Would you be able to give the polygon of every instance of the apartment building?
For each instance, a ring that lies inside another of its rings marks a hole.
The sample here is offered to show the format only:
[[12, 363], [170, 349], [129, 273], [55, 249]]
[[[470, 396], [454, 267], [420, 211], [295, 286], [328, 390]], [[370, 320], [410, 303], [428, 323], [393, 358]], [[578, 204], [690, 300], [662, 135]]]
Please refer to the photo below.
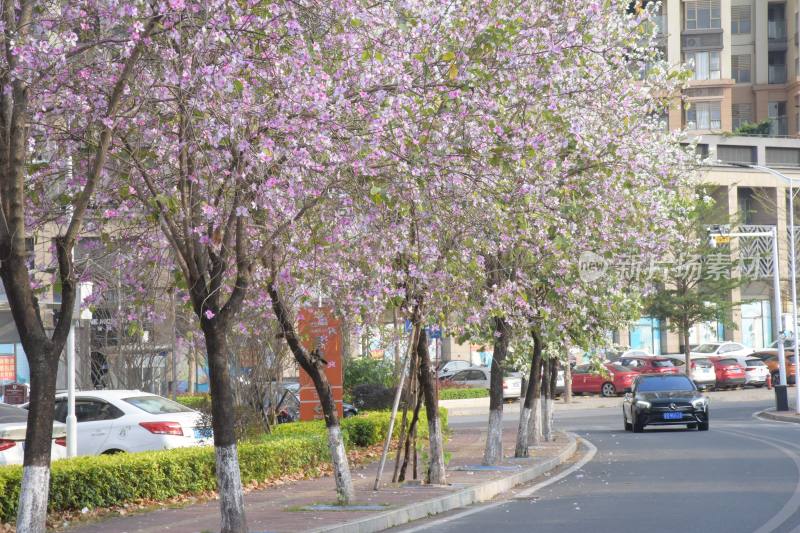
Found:
[[[702, 171], [702, 182], [717, 186], [713, 193], [721, 223], [736, 219], [743, 231], [768, 231], [777, 226], [783, 299], [782, 318], [773, 316], [771, 279], [773, 265], [769, 254], [771, 243], [769, 238], [740, 239], [738, 260], [747, 265], [753, 281], [731, 294], [732, 300], [744, 302], [731, 318], [736, 328], [724, 328], [717, 323], [696, 325], [691, 334], [691, 345], [714, 340], [737, 340], [757, 348], [773, 342], [782, 324], [792, 329], [785, 317], [792, 311], [788, 288], [789, 233], [788, 184], [765, 172], [732, 166], [728, 163], [755, 164], [772, 168], [789, 177], [800, 179], [800, 56], [798, 41], [800, 0], [663, 0], [657, 19], [659, 49], [670, 65], [685, 64], [691, 66], [692, 76], [682, 100], [677, 98], [665, 119], [670, 129], [684, 129], [697, 139], [699, 152], [710, 162]], [[647, 349], [655, 353], [673, 353], [683, 349], [677, 336], [657, 317], [643, 317], [638, 323], [612, 335], [617, 344]], [[795, 207], [795, 222], [800, 223], [800, 208]], [[799, 231], [795, 231], [796, 247], [800, 249]]]

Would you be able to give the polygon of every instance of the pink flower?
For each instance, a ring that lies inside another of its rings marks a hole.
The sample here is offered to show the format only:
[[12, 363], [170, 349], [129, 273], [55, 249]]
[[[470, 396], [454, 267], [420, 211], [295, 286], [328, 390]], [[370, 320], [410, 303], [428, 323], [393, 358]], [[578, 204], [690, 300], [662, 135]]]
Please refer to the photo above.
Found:
[[215, 313], [209, 309], [208, 308], [205, 312], [205, 315], [207, 319], [211, 320], [215, 315]]

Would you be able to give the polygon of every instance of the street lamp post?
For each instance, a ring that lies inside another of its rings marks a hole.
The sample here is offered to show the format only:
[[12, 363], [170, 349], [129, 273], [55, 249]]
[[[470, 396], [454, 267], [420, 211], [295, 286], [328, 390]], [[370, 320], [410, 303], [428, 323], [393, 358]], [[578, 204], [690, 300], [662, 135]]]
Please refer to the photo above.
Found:
[[[790, 213], [789, 222], [790, 229], [789, 248], [789, 260], [792, 303], [792, 313], [793, 357], [795, 361], [795, 370], [794, 374], [795, 386], [795, 412], [800, 415], [800, 364], [798, 364], [798, 320], [796, 274], [796, 262], [793, 200], [795, 193], [794, 188], [796, 179], [787, 176], [769, 167], [755, 164], [735, 164], [739, 166], [765, 172], [777, 177], [790, 185], [789, 208]], [[785, 362], [781, 360], [779, 369], [781, 382], [781, 386], [786, 387]], [[779, 339], [779, 346], [783, 347], [783, 340]]]
[[[773, 227], [770, 232], [735, 232], [723, 234], [727, 237], [770, 237], [772, 241], [773, 283], [773, 312], [776, 317], [781, 317], [781, 304], [780, 285], [779, 262], [777, 228]], [[778, 343], [779, 372], [781, 384], [776, 386], [776, 409], [780, 411], [788, 409], [785, 392], [786, 387], [785, 363], [783, 338], [779, 328]], [[710, 234], [712, 238], [724, 236], [720, 233], [714, 233]]]

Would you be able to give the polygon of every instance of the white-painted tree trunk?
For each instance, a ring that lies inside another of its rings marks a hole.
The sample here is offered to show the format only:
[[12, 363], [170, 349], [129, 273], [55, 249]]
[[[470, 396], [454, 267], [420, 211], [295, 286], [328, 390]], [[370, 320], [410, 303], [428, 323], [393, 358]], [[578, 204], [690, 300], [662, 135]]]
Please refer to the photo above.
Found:
[[528, 449], [529, 443], [529, 424], [531, 416], [531, 409], [523, 405], [520, 410], [520, 417], [516, 442], [515, 451], [515, 457], [519, 458], [528, 457], [529, 453]]
[[552, 414], [553, 400], [550, 398], [543, 398], [541, 402], [542, 406], [542, 434], [544, 442], [548, 442], [552, 441]]
[[16, 529], [17, 533], [45, 533], [46, 525], [50, 471], [49, 467], [45, 466], [23, 466], [22, 492], [20, 494]]
[[487, 438], [483, 463], [486, 465], [494, 465], [500, 462], [503, 458], [502, 441], [502, 418], [503, 414], [502, 409], [490, 410]]
[[443, 434], [441, 424], [441, 419], [437, 416], [433, 421], [429, 421], [429, 441], [431, 456], [428, 475], [428, 482], [432, 484], [446, 484], [446, 471], [444, 459]]
[[541, 444], [543, 439], [542, 430], [542, 422], [541, 409], [542, 399], [536, 397], [532, 400], [531, 411], [531, 417], [529, 421], [529, 443], [534, 446]]
[[339, 425], [327, 427], [328, 433], [328, 442], [332, 461], [337, 493], [337, 498], [339, 503], [344, 505], [352, 503], [355, 497], [352, 479], [346, 454], [342, 433]]
[[247, 527], [244, 510], [242, 486], [236, 444], [225, 446], [215, 446], [217, 483], [217, 489], [220, 500], [221, 524], [221, 533], [247, 533]]

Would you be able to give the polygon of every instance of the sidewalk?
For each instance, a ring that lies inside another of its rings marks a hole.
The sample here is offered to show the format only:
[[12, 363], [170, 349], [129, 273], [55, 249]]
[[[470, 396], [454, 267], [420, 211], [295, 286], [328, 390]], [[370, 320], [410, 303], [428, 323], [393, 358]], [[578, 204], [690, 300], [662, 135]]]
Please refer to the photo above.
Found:
[[[379, 492], [372, 491], [378, 463], [353, 471], [357, 505], [370, 506], [370, 510], [354, 510], [334, 507], [330, 510], [304, 510], [306, 506], [331, 504], [335, 499], [334, 481], [331, 477], [300, 481], [246, 494], [245, 502], [250, 532], [342, 531], [367, 533], [384, 529], [420, 518], [489, 499], [517, 485], [532, 480], [570, 458], [575, 453], [576, 443], [572, 435], [557, 432], [555, 441], [530, 450], [532, 458], [521, 460], [508, 458], [496, 469], [487, 469], [480, 467], [486, 430], [455, 429], [445, 449], [452, 454], [448, 466], [448, 486], [394, 485], [386, 482]], [[163, 509], [134, 515], [111, 517], [93, 523], [77, 524], [64, 530], [70, 533], [192, 533], [215, 532], [219, 530], [219, 514], [218, 501], [214, 501], [173, 509]], [[504, 434], [504, 452], [513, 455], [515, 432], [508, 429]], [[391, 481], [394, 463], [388, 460], [382, 479]]]

